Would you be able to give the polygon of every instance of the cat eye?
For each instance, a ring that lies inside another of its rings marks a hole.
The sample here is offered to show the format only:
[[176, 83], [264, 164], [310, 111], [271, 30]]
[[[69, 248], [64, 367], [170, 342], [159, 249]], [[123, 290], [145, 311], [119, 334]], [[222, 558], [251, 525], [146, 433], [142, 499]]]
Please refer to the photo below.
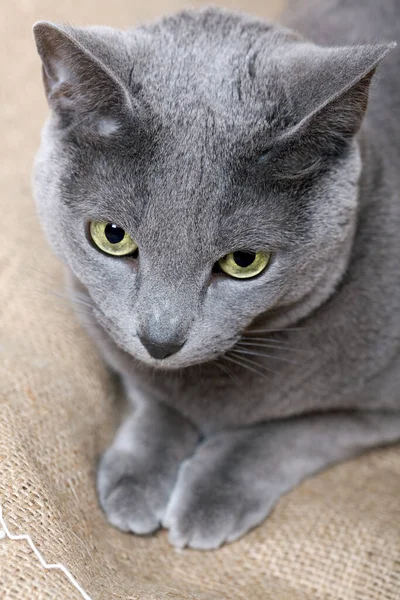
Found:
[[114, 223], [98, 221], [92, 221], [89, 228], [91, 238], [95, 245], [102, 251], [110, 255], [119, 256], [125, 256], [134, 254], [137, 250], [138, 246], [125, 230]]
[[223, 272], [232, 277], [242, 279], [255, 277], [265, 270], [268, 265], [271, 256], [270, 253], [259, 251], [260, 252], [246, 251], [237, 251], [226, 255], [218, 261], [218, 265]]

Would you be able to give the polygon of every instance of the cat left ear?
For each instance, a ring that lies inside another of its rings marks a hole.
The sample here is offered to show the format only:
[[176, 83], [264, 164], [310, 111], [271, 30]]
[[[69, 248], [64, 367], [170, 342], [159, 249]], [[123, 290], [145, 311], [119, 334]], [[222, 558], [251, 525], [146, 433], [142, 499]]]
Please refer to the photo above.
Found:
[[38, 52], [42, 60], [43, 79], [45, 91], [49, 104], [55, 113], [59, 115], [64, 126], [80, 121], [86, 116], [89, 121], [94, 118], [108, 117], [119, 114], [125, 109], [129, 108], [129, 98], [124, 87], [103, 63], [88, 50], [81, 45], [74, 37], [72, 28], [64, 27], [46, 22], [39, 22], [34, 25], [33, 31]]
[[280, 59], [281, 73], [284, 79], [284, 88], [291, 107], [291, 124], [274, 142], [271, 161], [274, 157], [278, 177], [291, 179], [301, 177], [323, 165], [326, 158], [330, 156], [338, 156], [359, 130], [367, 108], [370, 84], [375, 71], [381, 61], [397, 44], [357, 46], [353, 47], [331, 48], [320, 47], [309, 43], [292, 45]]
[[312, 128], [328, 133], [328, 130], [350, 137], [358, 131], [367, 107], [370, 84], [376, 68], [385, 56], [395, 47], [396, 43], [390, 44], [332, 48], [319, 47], [312, 44], [302, 44], [292, 50], [286, 57], [284, 71], [290, 77], [289, 83], [293, 108], [297, 115], [295, 128], [299, 133], [307, 129]]

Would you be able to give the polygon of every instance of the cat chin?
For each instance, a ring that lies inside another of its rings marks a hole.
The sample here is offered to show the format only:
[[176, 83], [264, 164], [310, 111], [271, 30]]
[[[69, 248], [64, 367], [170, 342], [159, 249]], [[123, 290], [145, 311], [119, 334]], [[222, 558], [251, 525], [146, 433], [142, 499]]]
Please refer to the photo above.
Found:
[[179, 354], [174, 355], [161, 360], [152, 358], [143, 348], [143, 352], [130, 349], [122, 344], [120, 345], [117, 340], [113, 340], [115, 345], [117, 345], [122, 351], [126, 353], [140, 366], [150, 368], [153, 370], [164, 371], [177, 371], [195, 366], [213, 362], [217, 360], [232, 348], [232, 346], [222, 351], [211, 353], [205, 355], [199, 356], [189, 349], [188, 350], [188, 354], [181, 357]]
[[115, 340], [111, 340], [110, 336], [106, 334], [111, 341], [114, 348], [114, 352], [117, 348], [119, 355], [122, 351], [132, 362], [133, 360], [135, 367], [167, 372], [175, 372], [184, 369], [214, 362], [224, 355], [229, 349], [223, 352], [216, 354], [199, 357], [191, 356], [180, 358], [179, 356], [167, 358], [162, 360], [154, 359], [151, 357], [145, 355], [146, 350], [141, 353], [133, 352], [122, 344], [120, 344]]

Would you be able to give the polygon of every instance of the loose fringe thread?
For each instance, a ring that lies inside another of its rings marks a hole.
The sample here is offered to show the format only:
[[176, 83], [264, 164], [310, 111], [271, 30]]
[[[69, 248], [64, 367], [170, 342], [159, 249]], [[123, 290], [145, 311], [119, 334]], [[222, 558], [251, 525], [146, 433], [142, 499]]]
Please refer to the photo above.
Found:
[[47, 564], [43, 557], [35, 546], [30, 536], [25, 534], [21, 535], [15, 535], [11, 534], [4, 520], [3, 515], [2, 507], [0, 504], [0, 539], [7, 537], [12, 540], [25, 540], [29, 545], [44, 569], [50, 570], [55, 569], [61, 570], [72, 584], [75, 587], [85, 600], [93, 600], [83, 589], [64, 565], [60, 564]]

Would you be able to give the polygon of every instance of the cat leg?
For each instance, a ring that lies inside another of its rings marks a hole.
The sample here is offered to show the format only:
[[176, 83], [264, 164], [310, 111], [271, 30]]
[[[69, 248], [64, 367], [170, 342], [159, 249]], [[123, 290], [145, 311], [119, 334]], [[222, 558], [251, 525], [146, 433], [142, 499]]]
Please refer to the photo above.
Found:
[[176, 412], [164, 406], [156, 404], [146, 404], [134, 411], [123, 423], [117, 433], [112, 445], [104, 454], [99, 465], [97, 483], [100, 501], [110, 523], [124, 531], [131, 531], [138, 534], [147, 534], [156, 530], [159, 526], [176, 480], [181, 461], [194, 452], [199, 436], [193, 426]]
[[400, 413], [339, 413], [310, 416], [265, 424], [246, 429], [221, 432], [205, 440], [197, 449], [194, 455], [183, 463], [162, 524], [169, 529], [169, 541], [177, 547], [187, 546], [200, 549], [212, 549], [238, 538], [263, 520], [281, 496], [307, 477], [334, 463], [354, 456], [371, 447], [394, 442], [400, 439]]

